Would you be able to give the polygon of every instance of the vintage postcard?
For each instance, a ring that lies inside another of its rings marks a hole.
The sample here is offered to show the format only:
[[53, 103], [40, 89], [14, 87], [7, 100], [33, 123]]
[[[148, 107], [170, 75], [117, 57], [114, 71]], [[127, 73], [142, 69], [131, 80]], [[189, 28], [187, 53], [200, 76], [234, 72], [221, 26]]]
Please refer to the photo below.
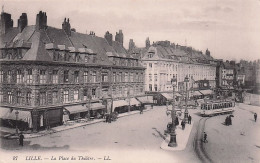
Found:
[[95, 163], [124, 163], [235, 162], [260, 162], [260, 129], [259, 125], [260, 103], [260, 0], [254, 0], [124, 0], [43, 0], [1, 0], [0, 35], [0, 163], [18, 163], [22, 162], [45, 163], [67, 162], [72, 163], [84, 162]]

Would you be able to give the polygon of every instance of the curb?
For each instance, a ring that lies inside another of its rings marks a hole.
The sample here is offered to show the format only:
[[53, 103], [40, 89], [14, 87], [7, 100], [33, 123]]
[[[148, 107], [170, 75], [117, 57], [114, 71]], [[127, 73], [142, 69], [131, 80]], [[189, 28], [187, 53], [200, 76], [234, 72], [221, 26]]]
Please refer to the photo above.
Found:
[[[103, 119], [101, 120], [95, 121], [88, 123], [76, 126], [70, 128], [66, 128], [58, 130], [51, 129], [50, 131], [44, 131], [47, 133], [38, 133], [32, 134], [28, 136], [27, 134], [24, 134], [25, 139], [35, 138], [56, 133], [63, 131], [77, 128], [85, 126], [94, 124], [104, 122], [106, 121]], [[132, 112], [129, 113], [131, 114], [126, 113], [128, 114], [120, 115], [119, 113], [118, 118], [120, 118], [133, 115], [135, 114], [139, 114], [141, 112], [137, 111], [135, 112], [130, 113]], [[9, 134], [1, 137], [3, 137], [7, 139], [17, 139], [17, 136], [11, 137], [13, 136], [9, 137], [11, 135], [13, 135], [13, 133], [11, 133]], [[147, 110], [142, 110], [145, 112], [152, 110], [153, 109], [145, 109]]]
[[[194, 123], [193, 120], [189, 128], [185, 130], [188, 130], [187, 137], [185, 133], [184, 135], [186, 136], [185, 138], [180, 140], [180, 139], [178, 140], [177, 138], [177, 144], [179, 144], [175, 147], [168, 147], [168, 143], [170, 142], [170, 134], [167, 134], [166, 138], [162, 143], [160, 147], [161, 149], [171, 151], [181, 151], [185, 149], [188, 143], [188, 142], [193, 126]], [[179, 132], [181, 131], [180, 127], [179, 130], [178, 128]], [[178, 131], [176, 131], [176, 132], [178, 136]], [[178, 143], [178, 142], [182, 142], [183, 143]]]

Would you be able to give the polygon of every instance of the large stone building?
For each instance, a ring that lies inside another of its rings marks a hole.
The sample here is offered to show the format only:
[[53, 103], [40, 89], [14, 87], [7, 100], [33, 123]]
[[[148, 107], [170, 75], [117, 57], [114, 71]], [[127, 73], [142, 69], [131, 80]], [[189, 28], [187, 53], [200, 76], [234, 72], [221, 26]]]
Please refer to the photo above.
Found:
[[[110, 112], [126, 105], [137, 105], [138, 102], [135, 97], [144, 95], [144, 68], [140, 65], [139, 61], [135, 56], [129, 55], [123, 46], [123, 34], [121, 30], [117, 33], [114, 42], [112, 34], [106, 32], [104, 38], [96, 36], [93, 30], [88, 34], [79, 33], [72, 29], [69, 20], [65, 18], [61, 30], [47, 25], [47, 14], [40, 11], [36, 18], [36, 25], [27, 26], [27, 16], [24, 12], [18, 21], [18, 27], [13, 27], [13, 21], [10, 14], [1, 12], [1, 33], [0, 48], [1, 52], [0, 65], [0, 81], [1, 119], [18, 120], [34, 130], [37, 131], [42, 128], [61, 125], [64, 120], [64, 115], [68, 114], [70, 119], [85, 117], [90, 110], [104, 109], [105, 112]], [[127, 103], [125, 99], [129, 99]]]
[[[146, 42], [146, 47], [130, 51], [137, 54], [139, 49], [139, 56], [142, 56], [142, 65], [146, 68], [145, 73], [145, 89], [148, 93], [151, 92], [156, 93], [172, 92], [173, 88], [172, 87], [171, 80], [173, 76], [177, 77], [177, 87], [176, 91], [182, 94], [186, 91], [186, 84], [184, 80], [186, 76], [189, 78], [189, 82], [187, 84], [187, 90], [192, 90], [192, 91], [204, 89], [202, 92], [197, 92], [193, 94], [200, 95], [209, 93], [211, 94], [216, 85], [215, 81], [216, 75], [216, 62], [211, 56], [209, 51], [207, 50], [206, 54], [188, 47], [172, 44], [168, 41], [160, 41], [153, 44], [150, 46], [147, 39]], [[207, 87], [203, 86], [206, 82]], [[146, 49], [146, 51], [143, 50]]]

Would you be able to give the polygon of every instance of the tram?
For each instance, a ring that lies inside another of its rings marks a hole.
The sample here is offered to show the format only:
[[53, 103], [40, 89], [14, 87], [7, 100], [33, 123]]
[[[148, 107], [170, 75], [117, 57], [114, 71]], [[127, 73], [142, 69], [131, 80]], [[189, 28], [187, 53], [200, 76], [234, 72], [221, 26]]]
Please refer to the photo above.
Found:
[[235, 103], [234, 101], [209, 101], [211, 102], [206, 102], [201, 104], [201, 113], [200, 111], [201, 116], [212, 116], [220, 114], [232, 113], [234, 111]]

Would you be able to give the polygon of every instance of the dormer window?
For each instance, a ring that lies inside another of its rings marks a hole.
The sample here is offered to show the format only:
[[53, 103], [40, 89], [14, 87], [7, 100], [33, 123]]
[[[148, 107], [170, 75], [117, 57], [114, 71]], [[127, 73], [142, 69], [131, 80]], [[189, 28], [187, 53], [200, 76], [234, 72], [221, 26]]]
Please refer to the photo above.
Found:
[[75, 57], [75, 62], [79, 62], [80, 57], [78, 52], [77, 54], [76, 52]]
[[88, 55], [85, 55], [85, 61], [86, 63], [90, 60], [89, 59]]
[[149, 53], [148, 56], [148, 58], [152, 58], [153, 57], [153, 53]]
[[66, 52], [64, 57], [64, 61], [69, 61], [70, 60], [70, 56], [69, 53]]

